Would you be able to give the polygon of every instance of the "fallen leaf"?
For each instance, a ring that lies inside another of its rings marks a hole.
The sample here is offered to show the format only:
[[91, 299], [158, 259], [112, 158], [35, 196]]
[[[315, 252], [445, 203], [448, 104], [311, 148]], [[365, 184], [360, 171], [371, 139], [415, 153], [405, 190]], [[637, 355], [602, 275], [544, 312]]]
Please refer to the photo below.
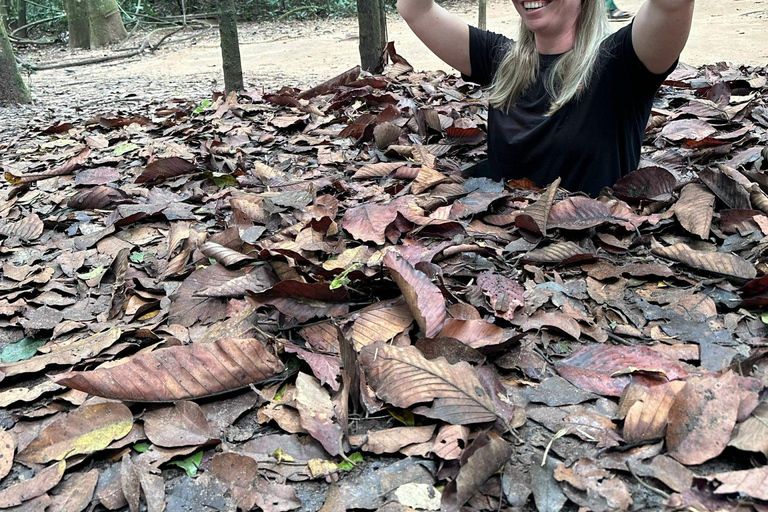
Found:
[[98, 481], [99, 473], [96, 468], [84, 473], [78, 473], [71, 475], [69, 479], [64, 481], [57, 489], [58, 493], [53, 496], [50, 505], [46, 510], [49, 512], [81, 512], [90, 504]]
[[33, 478], [13, 484], [0, 491], [0, 508], [8, 508], [17, 506], [27, 501], [42, 495], [57, 485], [61, 479], [66, 468], [66, 464], [63, 460], [55, 464], [40, 470]]
[[129, 433], [133, 425], [133, 414], [124, 404], [107, 402], [93, 405], [83, 405], [54, 422], [43, 430], [36, 439], [17, 455], [19, 459], [30, 462], [43, 463], [67, 458], [77, 455], [92, 453], [102, 450], [115, 440], [123, 437]]
[[0, 481], [10, 472], [13, 464], [16, 445], [14, 438], [11, 434], [4, 430], [0, 430]]
[[749, 418], [738, 424], [733, 436], [728, 445], [745, 451], [758, 452], [768, 455], [768, 402], [764, 401], [751, 413]]
[[299, 371], [296, 381], [296, 390], [295, 401], [302, 427], [321, 443], [328, 453], [332, 455], [339, 455], [343, 431], [337, 420], [334, 406], [329, 393], [322, 387], [317, 379]]
[[755, 278], [757, 271], [751, 263], [736, 255], [727, 253], [698, 251], [693, 249], [685, 243], [677, 243], [668, 247], [658, 246], [652, 249], [653, 253], [668, 259], [680, 262], [693, 268], [727, 276], [746, 280]]
[[620, 407], [629, 407], [625, 418], [622, 433], [624, 440], [628, 443], [637, 443], [650, 441], [663, 438], [666, 432], [669, 413], [675, 398], [685, 385], [684, 381], [673, 381], [646, 388], [638, 384], [645, 394], [631, 403], [624, 403], [624, 399], [628, 390], [636, 384], [630, 384], [625, 390]]
[[207, 443], [215, 436], [200, 406], [193, 402], [185, 401], [179, 401], [172, 406], [164, 407], [150, 411], [143, 415], [144, 427], [147, 438], [155, 445], [168, 448], [187, 446], [198, 446]]
[[682, 227], [691, 233], [698, 236], [703, 239], [707, 239], [709, 236], [712, 218], [714, 212], [715, 196], [700, 184], [694, 183], [689, 183], [683, 187], [680, 197], [673, 207], [676, 216]]
[[285, 369], [279, 359], [270, 353], [263, 343], [255, 339], [224, 339], [210, 343], [197, 343], [157, 350], [146, 354], [138, 355], [117, 366], [82, 372], [69, 372], [53, 377], [56, 383], [103, 397], [132, 401], [160, 402], [202, 397], [242, 388], [276, 375]]
[[768, 466], [763, 466], [746, 470], [717, 473], [706, 478], [711, 481], [716, 481], [721, 484], [713, 491], [717, 494], [737, 494], [746, 495], [753, 498], [761, 500], [768, 500]]
[[[415, 347], [399, 347], [377, 344], [365, 346], [360, 353], [360, 360], [367, 376], [369, 384], [380, 398], [398, 407], [406, 408], [419, 403], [432, 403], [431, 407], [423, 406], [413, 409], [415, 413], [442, 420], [448, 423], [459, 425], [495, 421], [496, 413], [493, 404], [480, 383], [474, 370], [465, 362], [450, 366], [444, 359], [426, 360]], [[414, 386], [413, 382], [418, 382], [418, 386]]]
[[370, 430], [364, 434], [360, 434], [350, 437], [350, 443], [354, 446], [360, 446], [362, 450], [376, 454], [391, 453], [397, 453], [400, 449], [413, 444], [424, 443], [430, 440], [435, 429], [435, 425], [426, 425], [418, 427], [397, 427], [389, 429], [375, 431]]

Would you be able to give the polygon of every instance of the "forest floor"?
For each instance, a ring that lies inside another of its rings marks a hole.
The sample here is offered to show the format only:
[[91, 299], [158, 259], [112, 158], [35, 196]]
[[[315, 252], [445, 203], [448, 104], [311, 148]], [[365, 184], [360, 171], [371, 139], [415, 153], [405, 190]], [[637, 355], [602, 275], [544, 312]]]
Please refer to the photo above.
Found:
[[[37, 116], [47, 120], [65, 117], [77, 112], [140, 106], [152, 100], [180, 97], [203, 100], [211, 91], [223, 88], [218, 34], [215, 29], [200, 32], [198, 36], [180, 43], [163, 45], [156, 53], [110, 63], [32, 73], [26, 77], [36, 105], [1, 116], [0, 133]], [[354, 66], [359, 60], [356, 18], [324, 20], [245, 23], [240, 26], [241, 51], [246, 88], [278, 89], [285, 85], [303, 87], [319, 83]], [[693, 31], [680, 61], [696, 66], [723, 61], [739, 64], [762, 65], [768, 64], [768, 0], [723, 0], [697, 3]], [[445, 65], [420, 42], [395, 12], [388, 19], [389, 39], [395, 42], [398, 51], [418, 70], [446, 69]], [[508, 0], [489, 0], [488, 28], [515, 38], [518, 17]], [[24, 60], [31, 63], [55, 62], [62, 59], [85, 58], [108, 54], [112, 51], [72, 51], [65, 47], [37, 47], [32, 50], [19, 52]], [[454, 2], [450, 8], [469, 22], [476, 23], [477, 2]], [[636, 13], [643, 0], [619, 0], [618, 7]], [[145, 36], [139, 32], [124, 47], [139, 45]], [[616, 31], [627, 23], [612, 23]]]

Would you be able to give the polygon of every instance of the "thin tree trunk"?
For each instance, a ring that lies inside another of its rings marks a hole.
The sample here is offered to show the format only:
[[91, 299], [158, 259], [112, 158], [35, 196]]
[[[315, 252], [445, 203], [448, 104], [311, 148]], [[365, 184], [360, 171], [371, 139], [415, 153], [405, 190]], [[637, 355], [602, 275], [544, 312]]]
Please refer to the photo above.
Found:
[[69, 38], [69, 44], [70, 48], [82, 48], [86, 49], [90, 48], [90, 31], [88, 13], [88, 0], [65, 0], [65, 6], [67, 14]]
[[237, 18], [234, 0], [219, 0], [218, 9], [220, 40], [226, 94], [243, 89], [243, 82], [241, 61], [237, 28]]
[[387, 42], [386, 14], [384, 0], [357, 0], [359, 32], [359, 48], [362, 68], [373, 73], [381, 72], [383, 68], [383, 52]]
[[0, 0], [0, 22], [7, 31], [9, 26], [9, 19], [10, 13], [9, 2], [6, 0]]
[[116, 0], [88, 0], [88, 15], [90, 39], [90, 48], [96, 48], [103, 47], [122, 40], [127, 37], [127, 32], [123, 23], [119, 7]]
[[487, 26], [487, 0], [479, 0], [479, 6], [478, 27], [483, 30], [486, 30]]
[[[27, 24], [27, 4], [26, 0], [18, 0], [18, 21], [19, 19], [18, 27], [25, 27]], [[23, 28], [19, 32], [19, 37], [24, 39], [28, 38], [27, 28]]]
[[0, 102], [23, 103], [30, 103], [30, 95], [22, 79], [17, 66], [10, 42], [5, 29], [4, 25], [0, 22]]

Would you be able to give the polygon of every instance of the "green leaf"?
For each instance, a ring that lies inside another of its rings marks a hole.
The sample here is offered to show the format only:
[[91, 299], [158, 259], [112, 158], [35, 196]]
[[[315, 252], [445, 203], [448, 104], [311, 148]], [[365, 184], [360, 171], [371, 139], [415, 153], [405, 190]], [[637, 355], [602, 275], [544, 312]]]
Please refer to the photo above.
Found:
[[220, 188], [223, 188], [237, 185], [237, 181], [235, 177], [231, 175], [226, 173], [214, 172], [207, 172], [206, 175], [214, 185]]
[[396, 409], [392, 408], [388, 410], [389, 414], [394, 418], [399, 421], [406, 426], [415, 426], [415, 418], [413, 414], [410, 410], [404, 409]]
[[143, 263], [145, 255], [152, 251], [148, 251], [144, 252], [137, 252], [131, 253], [129, 257], [130, 261], [131, 261], [135, 263]]
[[202, 101], [200, 105], [193, 110], [193, 114], [195, 115], [199, 115], [205, 108], [209, 107], [212, 103], [211, 99], [207, 99]]
[[121, 156], [140, 148], [138, 145], [133, 143], [128, 142], [126, 143], [120, 144], [114, 147], [112, 154], [114, 156]]
[[134, 444], [132, 448], [137, 452], [139, 453], [143, 453], [147, 451], [151, 445], [149, 442], [142, 442]]
[[355, 452], [346, 457], [350, 460], [344, 460], [338, 464], [338, 471], [348, 471], [354, 468], [356, 463], [360, 463], [363, 462], [363, 455], [359, 452]]
[[768, 324], [768, 312], [761, 314], [760, 318], [763, 323]]
[[184, 459], [172, 461], [167, 464], [175, 466], [182, 468], [186, 472], [188, 476], [192, 477], [196, 475], [199, 467], [202, 461], [203, 451], [199, 451], [195, 453]]
[[89, 272], [81, 274], [77, 274], [77, 277], [83, 280], [87, 280], [92, 279], [100, 275], [105, 272], [105, 267], [99, 266]]
[[46, 343], [46, 339], [36, 339], [27, 337], [15, 343], [7, 345], [0, 353], [0, 360], [4, 363], [9, 363], [16, 362], [28, 359], [34, 356], [37, 350]]

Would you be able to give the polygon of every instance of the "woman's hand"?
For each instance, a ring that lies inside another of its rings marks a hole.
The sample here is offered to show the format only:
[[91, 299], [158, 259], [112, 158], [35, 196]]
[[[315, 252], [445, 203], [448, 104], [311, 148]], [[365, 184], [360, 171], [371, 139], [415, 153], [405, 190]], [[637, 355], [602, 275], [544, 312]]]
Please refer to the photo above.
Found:
[[694, 7], [694, 0], [647, 0], [640, 9], [633, 22], [632, 41], [636, 54], [650, 72], [657, 74], [667, 71], [679, 56], [685, 45], [690, 31]]
[[398, 0], [397, 5], [398, 11], [419, 39], [436, 55], [446, 63], [466, 75], [471, 75], [471, 66], [469, 54], [469, 27], [460, 17], [447, 11], [432, 0]]

